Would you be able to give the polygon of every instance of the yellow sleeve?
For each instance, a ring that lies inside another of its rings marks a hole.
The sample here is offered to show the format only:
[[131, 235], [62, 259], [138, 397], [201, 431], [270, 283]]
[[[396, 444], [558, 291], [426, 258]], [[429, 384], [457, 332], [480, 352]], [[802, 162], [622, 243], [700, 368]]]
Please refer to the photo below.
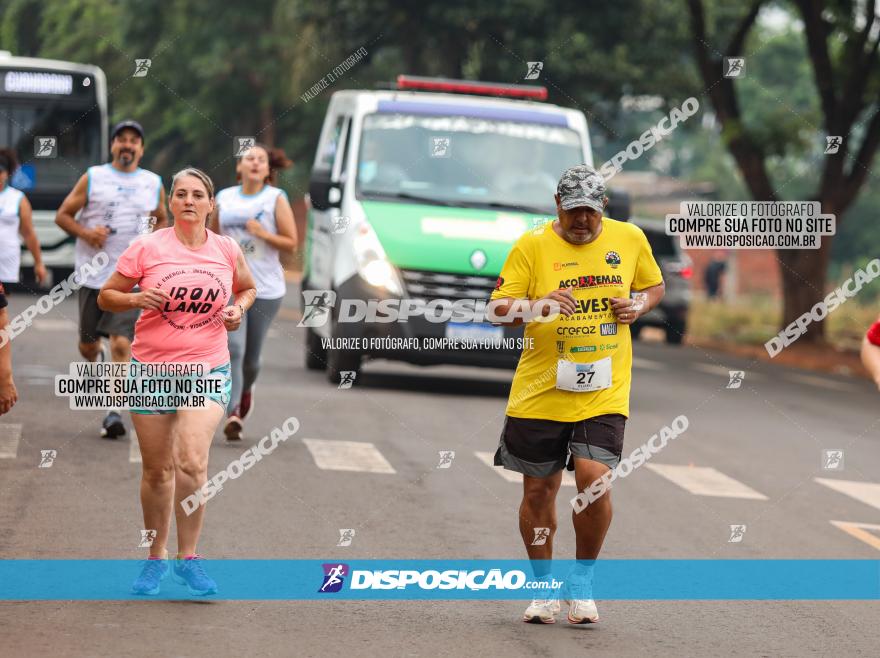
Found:
[[631, 286], [632, 290], [641, 290], [658, 285], [663, 282], [661, 271], [655, 260], [649, 243], [646, 236], [642, 230], [638, 228], [638, 234], [639, 254], [637, 260], [636, 268]]
[[532, 276], [532, 267], [531, 260], [526, 254], [522, 239], [514, 245], [509, 254], [502, 269], [501, 273], [496, 282], [495, 288], [491, 295], [491, 300], [508, 297], [515, 298], [528, 298]]

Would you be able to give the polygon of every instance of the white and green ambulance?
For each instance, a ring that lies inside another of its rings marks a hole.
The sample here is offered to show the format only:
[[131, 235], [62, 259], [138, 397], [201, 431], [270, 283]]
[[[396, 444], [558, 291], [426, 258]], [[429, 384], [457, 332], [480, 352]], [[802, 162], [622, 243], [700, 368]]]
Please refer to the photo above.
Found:
[[[399, 76], [396, 89], [339, 91], [330, 100], [311, 174], [306, 253], [303, 281], [303, 326], [307, 326], [306, 363], [310, 369], [326, 369], [331, 381], [339, 381], [341, 371], [357, 372], [364, 358], [394, 359], [422, 365], [454, 364], [502, 367], [515, 366], [521, 350], [521, 328], [501, 328], [480, 320], [480, 310], [487, 302], [511, 246], [523, 232], [555, 216], [554, 190], [562, 170], [579, 163], [593, 164], [586, 118], [582, 112], [541, 102], [547, 95], [544, 87]], [[609, 216], [626, 221], [629, 210], [624, 197], [616, 195], [623, 203], [606, 211]], [[463, 312], [447, 313], [450, 306]]]

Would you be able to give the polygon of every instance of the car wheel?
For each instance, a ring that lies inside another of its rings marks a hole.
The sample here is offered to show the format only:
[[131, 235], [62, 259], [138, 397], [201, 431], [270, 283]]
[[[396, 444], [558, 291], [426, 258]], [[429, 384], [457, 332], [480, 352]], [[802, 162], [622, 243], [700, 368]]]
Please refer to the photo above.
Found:
[[665, 333], [665, 340], [667, 344], [678, 345], [682, 344], [686, 330], [686, 326], [684, 322], [667, 322]]
[[306, 369], [319, 371], [325, 369], [327, 361], [327, 350], [323, 348], [320, 336], [310, 328], [307, 328], [305, 345], [306, 349], [305, 356]]
[[74, 268], [70, 267], [53, 267], [50, 268], [50, 277], [51, 279], [50, 286], [58, 283], [63, 280], [67, 279], [74, 273]]
[[328, 380], [334, 384], [338, 384], [342, 382], [343, 372], [354, 372], [354, 380], [353, 384], [357, 382], [360, 371], [362, 359], [362, 355], [358, 350], [335, 349], [332, 346], [333, 339], [338, 335], [336, 322], [334, 321], [332, 325], [331, 337], [331, 348], [326, 351], [326, 372]]

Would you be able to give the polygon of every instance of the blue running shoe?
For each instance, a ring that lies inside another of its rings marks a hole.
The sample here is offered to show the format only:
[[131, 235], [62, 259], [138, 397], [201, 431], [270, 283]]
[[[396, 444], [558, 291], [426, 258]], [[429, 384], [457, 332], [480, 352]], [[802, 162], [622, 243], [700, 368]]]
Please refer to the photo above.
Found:
[[202, 596], [217, 593], [217, 583], [207, 575], [203, 568], [204, 560], [200, 555], [189, 556], [182, 560], [176, 559], [173, 569], [173, 578], [177, 583], [186, 585], [191, 595]]
[[133, 594], [142, 595], [155, 595], [159, 593], [160, 589], [160, 581], [166, 577], [170, 571], [167, 559], [151, 559], [145, 560], [140, 574], [133, 584], [131, 590]]

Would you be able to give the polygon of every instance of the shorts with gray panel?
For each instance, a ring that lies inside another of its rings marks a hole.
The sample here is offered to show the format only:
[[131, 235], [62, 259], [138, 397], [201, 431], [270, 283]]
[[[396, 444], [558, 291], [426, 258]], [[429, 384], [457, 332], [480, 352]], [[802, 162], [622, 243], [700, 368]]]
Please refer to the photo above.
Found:
[[575, 422], [564, 422], [541, 419], [526, 419], [507, 416], [504, 425], [494, 460], [494, 465], [537, 478], [549, 477], [563, 468], [574, 470], [573, 456], [600, 462], [612, 469], [619, 463], [622, 454], [626, 417], [620, 414], [605, 414]]
[[123, 336], [133, 342], [135, 325], [140, 315], [140, 309], [135, 309], [119, 312], [104, 311], [99, 308], [97, 300], [100, 290], [86, 287], [81, 287], [78, 292], [79, 310], [79, 331], [80, 341], [84, 343], [92, 343], [97, 341], [102, 337], [117, 335]]

